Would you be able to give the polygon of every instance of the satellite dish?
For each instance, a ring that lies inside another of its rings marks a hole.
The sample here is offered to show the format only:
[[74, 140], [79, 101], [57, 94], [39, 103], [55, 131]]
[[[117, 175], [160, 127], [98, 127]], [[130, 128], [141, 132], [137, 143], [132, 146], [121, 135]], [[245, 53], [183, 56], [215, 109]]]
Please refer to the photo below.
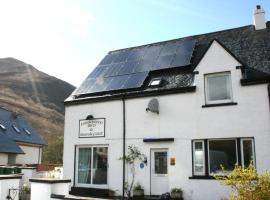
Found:
[[154, 113], [159, 114], [159, 103], [157, 99], [155, 98], [154, 98], [150, 100], [148, 104], [148, 107], [146, 109], [147, 113], [149, 111]]

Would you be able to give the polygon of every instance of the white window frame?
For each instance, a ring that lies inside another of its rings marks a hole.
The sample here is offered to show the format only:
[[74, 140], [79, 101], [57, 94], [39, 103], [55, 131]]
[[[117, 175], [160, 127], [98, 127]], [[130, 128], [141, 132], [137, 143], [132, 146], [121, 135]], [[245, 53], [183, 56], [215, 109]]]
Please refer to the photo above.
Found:
[[[205, 175], [205, 149], [204, 140], [193, 140], [193, 174], [196, 176], [201, 176]], [[200, 171], [199, 173], [195, 171], [195, 144], [196, 142], [200, 142], [202, 143], [203, 157], [203, 170], [202, 174]]]
[[254, 139], [252, 138], [241, 138], [240, 142], [241, 146], [241, 155], [242, 161], [241, 166], [244, 167], [244, 152], [243, 141], [251, 141], [252, 143], [252, 147], [253, 161], [253, 165], [255, 168], [256, 163], [255, 148], [254, 143]]
[[[218, 72], [220, 73], [206, 74], [204, 76], [205, 92], [205, 98], [206, 104], [213, 104], [228, 103], [233, 102], [233, 94], [232, 87], [231, 72]], [[221, 100], [209, 100], [209, 95], [207, 79], [213, 77], [221, 76], [222, 75], [228, 75], [229, 77], [228, 85], [229, 83], [230, 85], [228, 87], [230, 91], [230, 93], [231, 99]]]
[[223, 173], [215, 173], [211, 172], [210, 167], [210, 147], [209, 142], [212, 141], [233, 140], [235, 141], [236, 149], [236, 163], [239, 164], [238, 152], [237, 139], [235, 138], [231, 138], [221, 139], [218, 138], [214, 139], [209, 139], [207, 140], [208, 152], [208, 167], [209, 175], [213, 174], [216, 175], [226, 175]]
[[[75, 185], [79, 187], [88, 187], [95, 188], [108, 189], [109, 181], [109, 146], [107, 145], [80, 145], [76, 146], [76, 156], [75, 163], [76, 161], [75, 174]], [[93, 180], [93, 150], [96, 147], [106, 147], [107, 149], [107, 157], [108, 161], [107, 166], [107, 184], [92, 184]], [[78, 183], [78, 169], [79, 153], [79, 149], [81, 148], [90, 148], [92, 149], [91, 152], [91, 184], [88, 184]]]

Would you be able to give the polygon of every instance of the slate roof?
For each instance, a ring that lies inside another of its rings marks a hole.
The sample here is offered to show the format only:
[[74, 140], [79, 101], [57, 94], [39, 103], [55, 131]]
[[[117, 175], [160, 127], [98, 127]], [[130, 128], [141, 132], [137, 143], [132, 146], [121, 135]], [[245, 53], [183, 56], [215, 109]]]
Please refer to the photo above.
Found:
[[26, 121], [22, 116], [8, 110], [0, 107], [0, 152], [7, 153], [24, 153], [16, 143], [17, 142], [27, 143], [31, 144], [42, 145], [46, 145], [45, 141], [41, 138], [41, 137]]
[[[242, 70], [244, 80], [258, 79], [262, 79], [267, 82], [270, 82], [270, 22], [267, 22], [267, 28], [263, 30], [255, 30], [253, 25], [245, 26], [216, 32], [198, 35], [181, 38], [173, 40], [134, 47], [109, 52], [109, 54], [124, 51], [131, 51], [135, 49], [139, 49], [146, 46], [179, 42], [183, 42], [192, 40], [196, 40], [196, 45], [192, 55], [191, 64], [188, 66], [177, 69], [172, 69], [168, 68], [164, 70], [152, 71], [149, 73], [148, 77], [145, 81], [143, 86], [134, 90], [110, 91], [105, 92], [81, 95], [76, 95], [76, 89], [73, 93], [66, 101], [66, 103], [86, 98], [91, 99], [99, 98], [103, 96], [112, 96], [121, 94], [124, 95], [132, 92], [137, 94], [141, 92], [162, 90], [167, 89], [175, 89], [193, 87], [194, 70], [197, 65], [209, 47], [213, 40], [217, 40], [224, 48], [242, 64], [241, 70]], [[147, 87], [150, 80], [155, 77], [162, 77], [165, 81], [161, 87], [157, 88], [151, 88]]]

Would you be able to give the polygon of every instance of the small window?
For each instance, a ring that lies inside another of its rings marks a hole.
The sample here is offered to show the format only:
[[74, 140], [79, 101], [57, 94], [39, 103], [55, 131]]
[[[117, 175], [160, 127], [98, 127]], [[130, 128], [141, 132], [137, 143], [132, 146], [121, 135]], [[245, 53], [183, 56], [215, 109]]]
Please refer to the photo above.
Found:
[[160, 86], [162, 82], [162, 78], [155, 78], [151, 80], [149, 84], [149, 86], [154, 87]]
[[8, 165], [15, 165], [16, 161], [16, 154], [8, 154]]
[[6, 127], [2, 124], [0, 122], [0, 128], [4, 131], [6, 131]]
[[31, 135], [31, 133], [28, 129], [24, 128], [22, 129], [29, 135]]
[[14, 125], [12, 125], [13, 129], [18, 133], [20, 133], [20, 130]]
[[193, 141], [193, 149], [194, 155], [193, 153], [194, 170], [194, 175], [205, 175], [205, 167], [204, 169], [205, 163], [205, 157], [204, 146], [204, 142], [203, 140], [201, 141]]
[[167, 152], [159, 151], [161, 152], [154, 152], [154, 156], [155, 162], [154, 168], [155, 174], [166, 174], [168, 173], [167, 168]]
[[254, 155], [254, 147], [253, 140], [251, 139], [242, 139], [241, 142], [242, 158], [242, 166], [247, 167], [251, 164], [251, 161], [254, 165], [255, 164]]
[[232, 102], [232, 94], [231, 77], [230, 72], [226, 72], [222, 73], [212, 74], [205, 75], [205, 88], [206, 104], [225, 103]]

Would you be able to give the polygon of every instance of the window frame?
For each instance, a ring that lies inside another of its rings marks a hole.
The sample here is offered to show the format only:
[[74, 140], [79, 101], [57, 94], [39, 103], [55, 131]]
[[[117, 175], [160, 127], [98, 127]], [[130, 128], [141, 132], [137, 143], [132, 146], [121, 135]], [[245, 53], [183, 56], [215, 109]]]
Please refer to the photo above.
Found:
[[242, 156], [241, 162], [241, 166], [245, 166], [244, 165], [245, 160], [244, 160], [243, 141], [251, 141], [252, 143], [252, 149], [253, 159], [253, 163], [254, 167], [256, 166], [256, 162], [255, 149], [254, 139], [252, 138], [242, 138], [240, 139], [241, 153], [241, 158]]
[[[232, 103], [233, 101], [233, 96], [232, 85], [231, 72], [229, 71], [224, 71], [226, 72], [221, 72], [206, 74], [204, 74], [204, 86], [205, 92], [204, 90], [205, 98], [205, 104], [208, 105], [215, 104]], [[230, 96], [231, 97], [230, 99], [218, 100], [209, 100], [209, 94], [208, 85], [207, 81], [209, 77], [215, 77], [220, 76], [223, 75], [228, 75], [229, 77], [229, 82], [228, 80]]]
[[[192, 177], [188, 177], [191, 179], [213, 179], [213, 175], [214, 173], [210, 173], [210, 162], [209, 145], [209, 141], [222, 140], [235, 140], [236, 142], [236, 153], [237, 163], [242, 166], [243, 166], [243, 148], [242, 141], [247, 140], [251, 140], [253, 145], [252, 144], [253, 148], [254, 166], [256, 169], [256, 159], [255, 138], [253, 137], [233, 137], [231, 138], [218, 138], [198, 139], [192, 139], [191, 141], [192, 149], [191, 147], [192, 153]], [[205, 174], [200, 175], [196, 173], [195, 173], [194, 150], [195, 149], [194, 144], [198, 141], [203, 142], [204, 150], [204, 164]], [[223, 174], [215, 173], [215, 176], [216, 175], [223, 176], [227, 174]]]
[[[206, 173], [205, 157], [205, 144], [204, 140], [193, 140], [192, 143], [192, 148], [193, 152], [192, 150], [193, 160], [193, 175], [198, 176], [204, 176]], [[196, 142], [200, 142], [202, 143], [203, 157], [203, 172], [201, 173], [197, 173], [195, 170], [195, 144]]]
[[[109, 145], [100, 145], [96, 144], [98, 145], [75, 145], [76, 152], [75, 155], [76, 156], [74, 160], [75, 160], [75, 164], [74, 173], [75, 178], [74, 185], [80, 187], [88, 187], [97, 188], [108, 189], [109, 185], [109, 149]], [[107, 184], [93, 184], [93, 166], [94, 148], [100, 148], [98, 147], [103, 147], [107, 148]], [[78, 183], [78, 169], [79, 153], [79, 149], [82, 148], [91, 148], [91, 182], [90, 184], [84, 183]]]

